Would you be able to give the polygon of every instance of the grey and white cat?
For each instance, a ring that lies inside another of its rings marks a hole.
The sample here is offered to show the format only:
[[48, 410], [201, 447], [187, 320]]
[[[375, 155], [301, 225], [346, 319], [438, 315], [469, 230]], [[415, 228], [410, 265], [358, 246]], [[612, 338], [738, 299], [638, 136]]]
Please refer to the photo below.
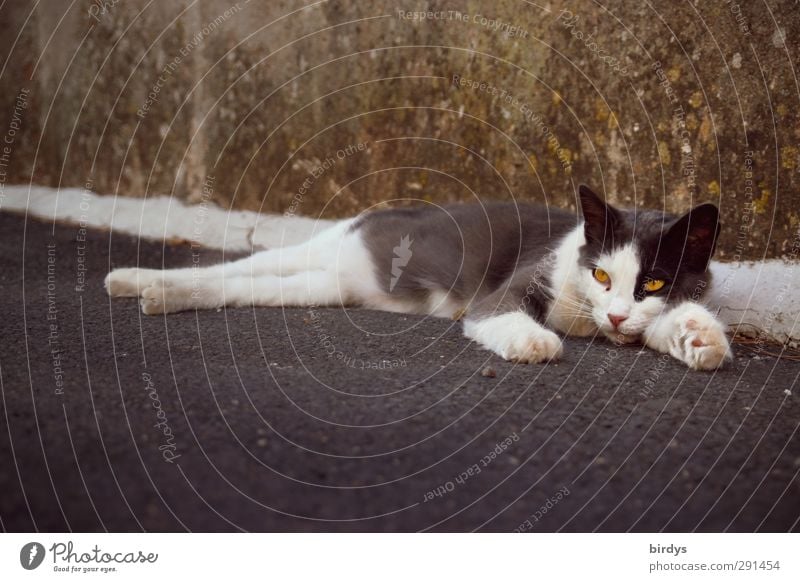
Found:
[[717, 207], [706, 203], [679, 217], [652, 210], [623, 210], [610, 206], [588, 188], [580, 186], [581, 218], [568, 211], [524, 203], [497, 203], [386, 209], [327, 224], [302, 244], [258, 252], [245, 259], [200, 269], [115, 269], [104, 282], [111, 297], [138, 296], [145, 315], [228, 306], [266, 306], [351, 305], [388, 311], [463, 318], [465, 335], [507, 360], [535, 364], [560, 357], [563, 348], [559, 333], [582, 337], [601, 333], [616, 342], [643, 342], [646, 346], [675, 357], [694, 369], [717, 369], [731, 354], [724, 326], [699, 301], [709, 283], [708, 264], [715, 247], [719, 227]]

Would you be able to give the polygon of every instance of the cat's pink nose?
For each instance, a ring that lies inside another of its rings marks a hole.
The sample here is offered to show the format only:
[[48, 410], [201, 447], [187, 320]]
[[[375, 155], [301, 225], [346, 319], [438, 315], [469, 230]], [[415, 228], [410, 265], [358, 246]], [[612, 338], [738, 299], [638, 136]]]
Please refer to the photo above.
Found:
[[609, 313], [608, 318], [616, 330], [624, 321], [628, 319], [628, 316], [618, 315], [614, 315]]

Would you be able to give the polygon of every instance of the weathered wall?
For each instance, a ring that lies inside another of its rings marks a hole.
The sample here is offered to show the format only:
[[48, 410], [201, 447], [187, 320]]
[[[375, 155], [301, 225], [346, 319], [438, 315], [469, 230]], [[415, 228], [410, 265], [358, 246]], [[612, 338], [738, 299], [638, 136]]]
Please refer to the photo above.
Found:
[[[798, 81], [800, 14], [796, 1], [738, 3], [725, 0], [702, 2], [527, 2], [522, 0], [419, 2], [341, 0], [326, 2], [219, 0], [152, 2], [148, 0], [48, 0], [32, 10], [33, 2], [16, 2], [1, 11], [3, 132], [16, 125], [1, 182], [88, 187], [99, 192], [136, 196], [167, 193], [195, 202], [205, 196], [226, 207], [329, 216], [350, 214], [388, 200], [424, 200], [439, 203], [468, 198], [533, 199], [574, 207], [576, 184], [587, 182], [616, 202], [682, 210], [702, 200], [720, 204], [726, 227], [719, 254], [727, 259], [795, 256], [800, 216], [800, 85]], [[411, 11], [432, 10], [423, 19]]]

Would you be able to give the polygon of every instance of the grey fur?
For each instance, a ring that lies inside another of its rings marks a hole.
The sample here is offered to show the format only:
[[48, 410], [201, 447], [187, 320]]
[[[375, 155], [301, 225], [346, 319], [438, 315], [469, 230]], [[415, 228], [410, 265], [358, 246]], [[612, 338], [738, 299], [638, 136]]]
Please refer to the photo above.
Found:
[[[352, 227], [361, 230], [372, 259], [377, 278], [390, 296], [424, 306], [433, 292], [446, 292], [453, 301], [465, 307], [470, 318], [480, 318], [521, 308], [542, 323], [551, 297], [547, 291], [554, 250], [562, 238], [579, 225], [582, 217], [568, 211], [529, 203], [493, 202], [486, 204], [459, 204], [442, 207], [432, 206], [381, 210], [366, 215]], [[633, 242], [640, 252], [642, 282], [649, 276], [665, 279], [668, 283], [659, 293], [669, 302], [700, 298], [708, 283], [707, 265], [713, 251], [719, 227], [715, 206], [703, 205], [680, 218], [654, 210], [620, 210], [607, 205], [589, 189], [582, 186], [580, 191], [587, 243], [581, 250], [581, 266], [592, 268], [592, 262], [604, 249]], [[410, 255], [400, 277], [392, 274], [394, 250], [405, 237], [413, 242]]]

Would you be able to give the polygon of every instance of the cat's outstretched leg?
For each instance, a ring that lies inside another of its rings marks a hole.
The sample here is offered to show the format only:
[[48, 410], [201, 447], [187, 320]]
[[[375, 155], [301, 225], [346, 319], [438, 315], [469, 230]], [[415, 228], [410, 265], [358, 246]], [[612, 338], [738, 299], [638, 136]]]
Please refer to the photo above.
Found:
[[507, 360], [523, 363], [539, 363], [558, 358], [562, 353], [562, 343], [558, 335], [542, 326], [527, 314], [520, 312], [511, 312], [480, 319], [467, 319], [464, 324], [464, 332], [467, 337], [474, 340], [483, 347], [492, 351]]
[[[169, 271], [158, 269], [135, 268], [118, 268], [108, 273], [104, 281], [104, 286], [109, 296], [114, 297], [139, 297], [142, 290], [151, 285], [157, 280], [164, 280], [164, 274]], [[190, 277], [193, 269], [188, 268], [186, 269], [173, 269], [171, 272], [181, 271], [185, 277]]]
[[277, 249], [258, 252], [243, 259], [201, 268], [152, 269], [144, 268], [125, 268], [115, 269], [106, 276], [105, 287], [111, 297], [140, 297], [144, 290], [158, 283], [163, 286], [186, 285], [193, 281], [204, 281], [229, 277], [260, 276], [270, 274], [280, 276], [302, 271], [297, 249]]
[[687, 301], [657, 317], [644, 332], [643, 337], [645, 345], [657, 351], [669, 354], [696, 370], [712, 370], [718, 368], [727, 360], [733, 358], [724, 325], [717, 320], [714, 315], [701, 305]]
[[145, 289], [157, 283], [161, 283], [163, 287], [184, 285], [193, 282], [242, 276], [255, 277], [266, 275], [286, 276], [310, 270], [323, 269], [331, 265], [336, 259], [340, 241], [349, 228], [352, 220], [344, 220], [324, 231], [308, 241], [297, 245], [261, 251], [243, 259], [201, 268], [194, 267], [162, 270], [158, 269], [132, 268], [116, 269], [107, 275], [104, 286], [111, 297], [140, 297]]
[[224, 306], [240, 307], [245, 306], [281, 306], [342, 305], [350, 301], [345, 289], [341, 289], [334, 271], [315, 270], [283, 277], [272, 275], [252, 277], [243, 276], [209, 279], [200, 281], [171, 284], [158, 280], [143, 290], [140, 301], [143, 313], [150, 315], [176, 312], [195, 309], [212, 309]]

